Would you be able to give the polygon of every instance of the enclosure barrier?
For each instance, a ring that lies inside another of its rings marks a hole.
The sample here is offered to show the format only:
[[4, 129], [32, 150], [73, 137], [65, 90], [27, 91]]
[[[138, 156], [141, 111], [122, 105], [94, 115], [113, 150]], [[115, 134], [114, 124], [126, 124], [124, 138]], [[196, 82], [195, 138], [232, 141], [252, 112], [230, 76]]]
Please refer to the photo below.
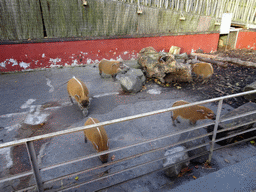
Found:
[[[256, 110], [252, 112], [246, 113], [233, 117], [220, 120], [220, 116], [223, 102], [224, 99], [228, 99], [249, 94], [255, 94], [256, 90], [251, 91], [220, 97], [175, 107], [140, 114], [126, 117], [103, 122], [91, 125], [83, 126], [61, 131], [28, 138], [18, 140], [1, 144], [0, 149], [24, 144], [26, 145], [32, 169], [31, 171], [0, 179], [0, 183], [7, 182], [27, 176], [35, 175], [36, 185], [33, 185], [19, 191], [30, 190], [37, 190], [41, 192], [46, 190], [44, 186], [53, 182], [60, 181], [69, 177], [95, 170], [111, 165], [139, 157], [143, 155], [159, 151], [191, 141], [208, 136], [212, 135], [212, 140], [208, 143], [202, 144], [185, 150], [184, 152], [190, 151], [199, 148], [210, 145], [210, 150], [189, 158], [167, 167], [151, 171], [128, 180], [132, 180], [156, 172], [158, 172], [181, 163], [201, 156], [209, 153], [209, 162], [212, 160], [213, 151], [217, 150], [251, 140], [256, 138], [256, 136], [224, 146], [216, 148], [213, 147], [215, 143], [238, 135], [256, 130], [256, 127], [225, 137], [216, 140], [217, 133], [237, 128], [238, 126], [235, 126], [221, 130], [217, 130], [219, 123], [250, 115], [256, 113]], [[197, 126], [170, 134], [166, 135], [127, 146], [113, 149], [106, 151], [93, 154], [69, 161], [41, 168], [39, 167], [36, 159], [36, 155], [33, 143], [34, 142], [41, 139], [45, 139], [57, 136], [83, 131], [83, 130], [100, 126], [104, 126], [136, 119], [172, 111], [177, 109], [214, 102], [218, 101], [218, 106], [215, 123], [210, 123], [199, 126]], [[154, 149], [118, 160], [107, 163], [100, 166], [91, 168], [70, 174], [46, 181], [41, 178], [41, 173], [48, 170], [73, 163], [80, 162], [84, 160], [100, 156], [100, 155], [107, 154], [145, 144], [155, 141], [157, 141], [184, 133], [196, 130], [210, 125], [214, 125], [214, 129], [213, 132], [209, 133], [170, 145], [163, 147]], [[87, 184], [111, 177], [115, 175], [129, 171], [139, 167], [151, 164], [155, 162], [161, 161], [167, 157], [162, 157], [157, 159], [156, 159], [127, 168], [104, 176], [81, 183], [65, 186], [57, 190], [64, 191], [83, 186]], [[241, 126], [254, 123], [256, 120], [240, 125]], [[104, 188], [107, 188], [124, 182], [120, 182]]]
[[[64, 0], [60, 1], [38, 0], [28, 0], [24, 1], [12, 0], [0, 0], [0, 39], [3, 44], [57, 41], [63, 40], [61, 38], [69, 38], [65, 40], [105, 38], [116, 38], [116, 36], [125, 37], [134, 37], [158, 35], [183, 34], [192, 33], [219, 32], [215, 25], [219, 25], [222, 17], [223, 13], [232, 13], [232, 23], [253, 28], [256, 23], [256, 0], [87, 0], [88, 6], [83, 6], [83, 0]], [[181, 21], [179, 25], [175, 27], [177, 21], [177, 17]], [[204, 28], [196, 27], [207, 24]], [[191, 21], [193, 27], [188, 27]], [[216, 23], [208, 24], [212, 20]], [[46, 41], [45, 38], [51, 38]]]
[[118, 0], [122, 2], [138, 4], [138, 7], [141, 9], [142, 6], [156, 7], [161, 8], [170, 9], [181, 12], [181, 14], [186, 13], [190, 13], [215, 17], [217, 19], [221, 19], [223, 13], [233, 13], [232, 18], [232, 22], [241, 22], [246, 24], [250, 23], [252, 24], [256, 24], [256, 0], [170, 0]]

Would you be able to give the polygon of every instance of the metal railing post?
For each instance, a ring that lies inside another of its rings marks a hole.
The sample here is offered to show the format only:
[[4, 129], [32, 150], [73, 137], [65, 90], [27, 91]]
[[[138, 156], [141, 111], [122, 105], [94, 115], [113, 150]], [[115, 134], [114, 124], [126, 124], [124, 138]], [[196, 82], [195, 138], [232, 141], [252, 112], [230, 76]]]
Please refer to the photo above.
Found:
[[218, 127], [220, 121], [220, 117], [223, 101], [223, 99], [219, 100], [217, 112], [216, 117], [214, 128], [212, 138], [210, 149], [209, 159], [208, 160], [210, 164], [212, 158], [214, 146], [216, 138], [216, 135]]
[[43, 192], [44, 190], [42, 179], [40, 173], [39, 167], [37, 163], [36, 154], [33, 143], [33, 141], [29, 141], [25, 143], [27, 144], [26, 145], [30, 161], [31, 167], [32, 165], [32, 169], [36, 182], [37, 188], [39, 192]]

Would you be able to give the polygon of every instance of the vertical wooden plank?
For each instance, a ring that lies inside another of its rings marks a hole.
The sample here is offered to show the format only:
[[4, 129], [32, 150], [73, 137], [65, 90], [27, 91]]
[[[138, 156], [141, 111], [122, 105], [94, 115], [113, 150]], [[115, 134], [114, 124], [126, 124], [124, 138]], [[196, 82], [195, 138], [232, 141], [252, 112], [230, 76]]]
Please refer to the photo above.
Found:
[[1, 0], [0, 3], [1, 16], [0, 17], [0, 23], [1, 27], [0, 32], [2, 40], [13, 40], [32, 39], [36, 39], [43, 38], [43, 26], [40, 11], [40, 7], [38, 1], [32, 0]]
[[81, 0], [60, 0], [62, 1], [56, 0], [41, 0], [42, 8], [43, 12], [43, 16], [47, 33], [47, 36], [51, 38], [56, 37], [77, 37], [83, 35], [82, 31], [84, 23], [84, 21], [82, 17], [83, 15], [82, 11], [83, 7]]
[[17, 30], [13, 27], [15, 27], [14, 22], [14, 18], [12, 14], [11, 13], [11, 8], [13, 8], [7, 5], [9, 5], [8, 2], [10, 3], [10, 1], [6, 0], [1, 0], [0, 3], [0, 13], [1, 11], [0, 18], [0, 38], [2, 40], [10, 40], [17, 39]]

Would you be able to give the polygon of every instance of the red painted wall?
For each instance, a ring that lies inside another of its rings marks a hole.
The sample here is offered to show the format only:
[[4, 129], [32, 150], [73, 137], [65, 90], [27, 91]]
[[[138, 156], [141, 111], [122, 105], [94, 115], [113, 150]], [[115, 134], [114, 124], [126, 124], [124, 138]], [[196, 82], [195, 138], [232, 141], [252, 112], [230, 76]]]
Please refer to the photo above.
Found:
[[0, 45], [0, 72], [19, 71], [40, 68], [46, 68], [70, 65], [88, 64], [97, 62], [104, 58], [107, 59], [119, 59], [128, 60], [133, 58], [137, 59], [137, 54], [142, 48], [150, 46], [154, 47], [158, 51], [164, 50], [164, 51], [168, 52], [171, 46], [177, 46], [181, 47], [181, 53], [185, 52], [190, 53], [192, 49], [196, 50], [200, 48], [206, 52], [216, 51], [218, 43], [219, 36], [218, 32], [213, 34], [201, 34], [191, 35], [169, 36], [154, 37], [134, 38], [111, 39], [89, 40], [43, 43], [14, 44], [4, 45]]
[[238, 35], [236, 46], [237, 49], [243, 49], [243, 48], [247, 49], [251, 49], [256, 50], [256, 32], [250, 31], [251, 32], [244, 31], [240, 31]]

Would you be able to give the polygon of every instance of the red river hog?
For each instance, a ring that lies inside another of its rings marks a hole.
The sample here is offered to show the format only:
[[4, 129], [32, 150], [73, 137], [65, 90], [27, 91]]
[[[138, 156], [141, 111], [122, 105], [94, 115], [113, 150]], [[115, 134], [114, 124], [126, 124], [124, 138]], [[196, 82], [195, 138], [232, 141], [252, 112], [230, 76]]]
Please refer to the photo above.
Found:
[[196, 74], [197, 76], [197, 80], [200, 76], [204, 81], [203, 82], [210, 78], [214, 72], [212, 65], [209, 63], [195, 63], [197, 64], [193, 64], [192, 67], [192, 72]]
[[67, 85], [67, 89], [69, 96], [70, 99], [73, 104], [73, 102], [72, 98], [74, 98], [77, 102], [84, 115], [87, 116], [88, 114], [88, 108], [90, 103], [89, 100], [89, 92], [84, 82], [83, 82], [74, 76], [73, 78], [68, 81]]
[[107, 74], [111, 75], [113, 79], [114, 79], [117, 73], [120, 72], [123, 67], [123, 63], [119, 61], [111, 61], [103, 59], [99, 63], [99, 72], [100, 76], [102, 76], [102, 72], [106, 74]]
[[[87, 142], [87, 138], [92, 143], [97, 152], [101, 152], [109, 149], [108, 137], [106, 132], [103, 126], [98, 126], [100, 127], [92, 128], [84, 130], [85, 142], [86, 144]], [[85, 122], [85, 126], [88, 125], [99, 123], [99, 120], [95, 118], [91, 118], [91, 117]], [[104, 163], [108, 162], [108, 154], [106, 154], [99, 156], [99, 157], [102, 163]]]
[[[172, 117], [171, 115], [172, 121], [174, 126], [176, 126], [174, 121], [176, 120], [178, 124], [179, 123], [180, 123], [177, 118], [179, 116], [185, 119], [189, 119], [190, 124], [196, 124], [196, 123], [198, 120], [209, 119], [215, 120], [215, 116], [214, 112], [210, 109], [203, 106], [197, 105], [193, 106], [192, 106], [180, 109], [175, 109], [177, 110], [172, 111]], [[182, 100], [179, 101], [176, 101], [172, 106], [172, 107], [188, 104], [190, 103]]]

